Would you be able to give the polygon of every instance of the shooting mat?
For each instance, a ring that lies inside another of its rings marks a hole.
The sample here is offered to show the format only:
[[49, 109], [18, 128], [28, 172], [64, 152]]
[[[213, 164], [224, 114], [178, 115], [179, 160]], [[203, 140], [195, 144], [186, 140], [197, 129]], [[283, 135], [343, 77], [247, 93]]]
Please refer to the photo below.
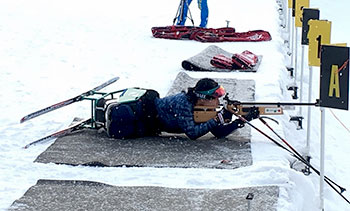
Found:
[[245, 199], [248, 194], [253, 192], [254, 196], [251, 202], [251, 211], [269, 210], [270, 211], [276, 210], [277, 201], [280, 189], [276, 186], [267, 186], [231, 189], [191, 189], [145, 186], [114, 186], [102, 183], [87, 181], [63, 180], [38, 180], [36, 185], [32, 186], [23, 196], [12, 204], [9, 210], [49, 210], [53, 211], [58, 210], [152, 210], [209, 210], [227, 210], [244, 211], [248, 210], [248, 200]]
[[227, 57], [231, 58], [233, 54], [226, 51], [217, 46], [213, 45], [211, 45], [198, 54], [182, 62], [182, 66], [185, 70], [194, 71], [204, 71], [225, 72], [230, 72], [234, 71], [247, 72], [255, 72], [257, 71], [262, 60], [262, 56], [258, 55], [258, 62], [253, 68], [249, 69], [240, 69], [234, 70], [217, 68], [210, 64], [211, 59], [215, 56], [219, 54], [221, 54]]
[[[234, 169], [252, 164], [252, 159], [250, 145], [250, 127], [243, 127], [225, 138], [221, 139], [217, 139], [210, 133], [196, 140], [190, 140], [183, 134], [169, 134], [165, 133], [158, 137], [149, 137], [133, 139], [121, 140], [114, 139], [107, 137], [106, 133], [88, 128], [74, 132], [68, 135], [59, 138], [41, 154], [37, 158], [34, 162], [76, 165], [105, 166], [116, 167], [121, 166], [154, 167], [171, 167], [194, 168], [213, 168]], [[222, 79], [214, 79], [222, 84], [234, 99], [247, 101], [254, 100], [254, 81], [250, 80]], [[180, 92], [185, 87], [193, 86], [199, 80], [189, 77], [186, 73], [180, 72], [176, 78], [168, 94], [169, 95]], [[221, 162], [224, 160], [229, 162]]]

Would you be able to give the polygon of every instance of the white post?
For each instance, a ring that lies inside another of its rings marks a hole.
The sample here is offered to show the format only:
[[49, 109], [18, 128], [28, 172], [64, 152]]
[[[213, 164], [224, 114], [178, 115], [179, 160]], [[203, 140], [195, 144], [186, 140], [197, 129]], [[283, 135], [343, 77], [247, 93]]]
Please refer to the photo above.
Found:
[[[281, 0], [281, 4], [282, 14], [281, 13], [282, 17], [282, 27], [287, 27], [286, 26], [287, 11], [286, 8], [287, 8], [286, 5], [286, 0]], [[283, 28], [285, 29], [287, 28]]]
[[294, 27], [295, 29], [294, 24], [294, 17], [292, 17], [292, 23], [291, 27], [292, 29], [291, 36], [292, 34], [291, 41], [291, 47], [290, 51], [291, 55], [291, 65], [290, 65], [293, 69], [294, 65], [293, 63], [294, 59], [294, 51], [293, 53], [294, 49], [293, 50], [294, 46]]
[[288, 47], [290, 52], [291, 44], [290, 46], [291, 40], [290, 27], [291, 23], [290, 25], [291, 19], [291, 8], [288, 7], [288, 1], [287, 4], [288, 15], [287, 19], [288, 17], [287, 27], [286, 25], [288, 36]]
[[324, 210], [324, 175], [325, 167], [324, 163], [325, 149], [325, 110], [322, 106], [321, 109], [321, 134], [320, 159], [320, 210]]
[[285, 25], [283, 26], [287, 27], [287, 23], [288, 19], [287, 21], [289, 13], [288, 12], [288, 0], [284, 0], [283, 3], [284, 1], [283, 5], [284, 3], [283, 8], [284, 12], [284, 16], [285, 20], [284, 18], [284, 23]]
[[297, 63], [298, 59], [298, 27], [295, 27], [295, 54], [294, 52], [295, 56], [294, 71], [294, 83], [296, 86], [297, 77], [297, 73], [298, 67]]
[[[303, 99], [303, 80], [304, 64], [304, 55], [305, 47], [306, 46], [302, 45], [301, 63], [301, 69], [300, 84], [300, 93], [299, 98], [300, 96], [300, 101], [298, 102], [302, 103]], [[299, 106], [299, 115], [302, 116], [302, 106]]]
[[[310, 142], [311, 124], [311, 106], [308, 106], [307, 123], [307, 130], [306, 151], [307, 155], [310, 155]], [[313, 70], [312, 66], [309, 66], [309, 80], [308, 97], [308, 103], [311, 103], [312, 93], [312, 76]]]

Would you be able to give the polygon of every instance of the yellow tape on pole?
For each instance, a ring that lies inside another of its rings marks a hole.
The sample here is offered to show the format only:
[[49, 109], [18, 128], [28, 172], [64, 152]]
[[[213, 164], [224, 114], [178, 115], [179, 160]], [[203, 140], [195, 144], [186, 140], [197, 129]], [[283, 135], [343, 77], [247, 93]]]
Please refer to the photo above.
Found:
[[331, 32], [331, 23], [330, 21], [322, 20], [314, 20], [312, 19], [308, 21], [309, 27], [309, 31], [308, 35], [309, 43], [309, 50], [308, 54], [309, 62], [309, 66], [315, 66], [319, 67], [320, 65], [320, 51], [321, 45], [328, 44], [330, 44]]
[[303, 20], [302, 22], [303, 16], [303, 10], [304, 8], [308, 8], [310, 3], [309, 4], [309, 0], [296, 0], [295, 13], [295, 26], [298, 27], [302, 27], [302, 26]]

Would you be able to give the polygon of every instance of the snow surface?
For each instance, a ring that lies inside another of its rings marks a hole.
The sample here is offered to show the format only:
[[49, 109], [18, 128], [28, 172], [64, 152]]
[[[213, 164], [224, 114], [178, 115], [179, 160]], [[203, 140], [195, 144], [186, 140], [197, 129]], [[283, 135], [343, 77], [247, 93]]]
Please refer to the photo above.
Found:
[[[0, 109], [0, 210], [6, 209], [39, 179], [56, 179], [89, 180], [120, 186], [156, 186], [186, 188], [231, 188], [268, 185], [280, 185], [280, 197], [278, 203], [278, 210], [319, 210], [319, 176], [315, 173], [305, 176], [289, 167], [292, 157], [256, 132], [252, 131], [252, 145], [253, 165], [235, 170], [158, 168], [101, 168], [33, 163], [33, 160], [51, 144], [53, 140], [32, 147], [26, 150], [22, 148], [26, 144], [67, 126], [74, 117], [88, 117], [90, 107], [88, 102], [77, 103], [21, 124], [18, 120], [25, 115], [44, 107], [80, 94], [115, 76], [120, 76], [120, 80], [103, 91], [112, 91], [122, 88], [135, 86], [155, 89], [165, 96], [177, 74], [181, 69], [181, 61], [198, 53], [211, 44], [188, 41], [180, 41], [157, 39], [151, 37], [151, 27], [171, 25], [180, 1], [149, 0], [144, 1], [82, 0], [50, 0], [18, 0], [8, 1], [0, 0], [0, 95], [1, 100]], [[270, 42], [248, 43], [218, 43], [217, 45], [227, 51], [234, 53], [249, 50], [264, 57], [258, 73], [189, 73], [193, 77], [214, 77], [246, 79], [254, 79], [256, 83], [256, 101], [291, 101], [291, 92], [286, 90], [286, 86], [293, 82], [285, 68], [290, 62], [284, 40], [287, 36], [286, 31], [280, 27], [281, 22], [276, 1], [249, 0], [251, 1], [208, 0], [210, 12], [208, 27], [226, 27], [226, 19], [238, 31], [261, 29], [269, 31], [274, 39]], [[350, 150], [350, 134], [326, 108], [326, 175], [344, 187], [350, 189], [350, 163], [348, 159]], [[332, 20], [332, 43], [350, 42], [348, 25], [350, 2], [345, 0], [319, 0], [310, 2], [310, 7], [320, 9], [321, 19]], [[297, 109], [277, 118], [281, 124], [270, 123], [292, 145], [300, 152], [305, 152], [306, 130], [296, 130], [296, 125], [289, 121], [289, 117], [298, 113]], [[319, 169], [320, 147], [320, 108], [312, 108], [311, 147], [312, 164]], [[350, 210], [350, 205], [326, 185], [325, 190], [325, 210]], [[319, 68], [313, 68], [313, 102], [318, 96]], [[350, 124], [350, 116], [349, 111], [334, 110], [335, 115], [349, 128]], [[199, 11], [195, 1], [190, 7], [195, 24], [199, 24]], [[304, 100], [307, 93], [308, 71], [304, 72]], [[257, 121], [252, 122], [261, 129], [265, 127]], [[349, 192], [344, 192], [345, 197], [350, 198]], [[306, 109], [302, 109], [303, 114], [306, 118]]]

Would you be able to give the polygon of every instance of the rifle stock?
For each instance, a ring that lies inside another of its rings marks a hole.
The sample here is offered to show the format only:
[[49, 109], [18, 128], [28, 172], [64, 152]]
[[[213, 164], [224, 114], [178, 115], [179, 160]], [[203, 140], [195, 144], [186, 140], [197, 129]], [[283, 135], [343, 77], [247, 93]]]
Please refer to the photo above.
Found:
[[211, 119], [215, 118], [217, 114], [217, 107], [215, 106], [195, 106], [194, 109], [194, 121], [197, 123], [201, 123], [209, 121]]

